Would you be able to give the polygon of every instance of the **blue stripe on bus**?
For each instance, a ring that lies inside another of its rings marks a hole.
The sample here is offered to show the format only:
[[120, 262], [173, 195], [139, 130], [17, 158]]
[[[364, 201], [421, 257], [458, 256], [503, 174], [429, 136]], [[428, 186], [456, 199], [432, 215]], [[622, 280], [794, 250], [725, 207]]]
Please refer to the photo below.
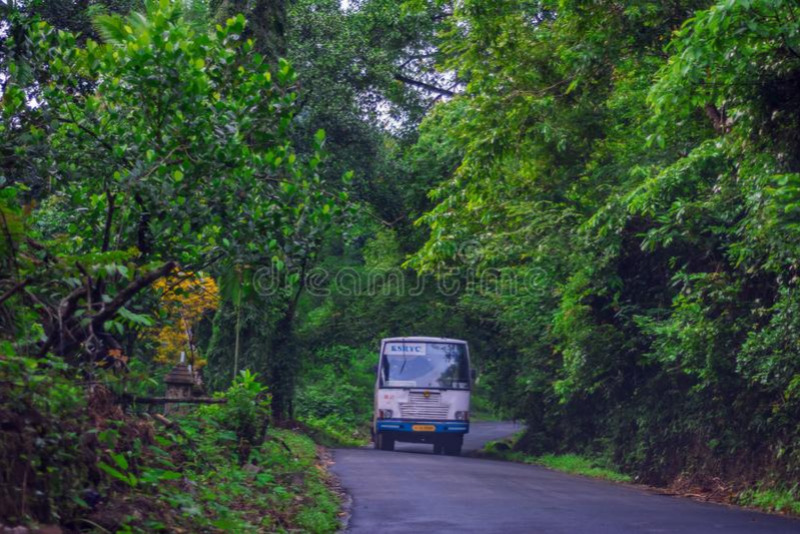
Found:
[[396, 420], [379, 420], [377, 423], [377, 431], [385, 431], [414, 432], [412, 428], [415, 425], [430, 425], [435, 427], [435, 432], [450, 433], [467, 433], [469, 430], [469, 422], [451, 421], [444, 422], [438, 421], [418, 421]]

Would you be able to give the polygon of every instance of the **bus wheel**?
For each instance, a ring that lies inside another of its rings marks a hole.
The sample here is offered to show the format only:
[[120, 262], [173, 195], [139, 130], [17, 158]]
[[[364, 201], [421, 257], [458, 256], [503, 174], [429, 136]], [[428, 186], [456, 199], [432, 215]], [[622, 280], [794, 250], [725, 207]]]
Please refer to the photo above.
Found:
[[463, 436], [458, 436], [447, 441], [444, 445], [444, 453], [449, 456], [460, 456], [463, 443]]
[[442, 454], [443, 450], [443, 447], [442, 443], [435, 443], [433, 446], [433, 454], [437, 455]]
[[386, 451], [393, 451], [395, 442], [394, 438], [384, 433], [376, 433], [376, 448]]

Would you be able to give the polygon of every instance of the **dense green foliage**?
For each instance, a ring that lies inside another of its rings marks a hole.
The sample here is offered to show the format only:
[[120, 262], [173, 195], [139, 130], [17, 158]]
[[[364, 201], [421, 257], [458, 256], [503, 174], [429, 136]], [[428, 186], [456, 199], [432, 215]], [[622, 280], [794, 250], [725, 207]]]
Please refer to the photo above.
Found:
[[[3, 44], [0, 197], [0, 260], [3, 427], [0, 444], [8, 469], [4, 469], [2, 522], [59, 522], [74, 528], [96, 513], [107, 527], [157, 530], [188, 522], [191, 530], [291, 529], [299, 525], [318, 532], [335, 530], [335, 501], [320, 483], [312, 455], [278, 454], [264, 443], [270, 412], [258, 397], [262, 388], [247, 373], [227, 391], [225, 408], [212, 407], [169, 430], [181, 438], [169, 452], [172, 467], [166, 471], [146, 446], [155, 446], [152, 424], [132, 414], [128, 395], [142, 393], [166, 373], [154, 364], [153, 327], [170, 319], [158, 307], [164, 292], [181, 292], [180, 279], [202, 269], [219, 278], [225, 304], [240, 307], [253, 286], [252, 274], [261, 266], [272, 266], [271, 282], [285, 293], [297, 279], [285, 266], [300, 259], [339, 214], [348, 198], [338, 177], [334, 188], [320, 173], [325, 132], [317, 131], [299, 155], [291, 145], [289, 130], [296, 107], [296, 74], [284, 59], [271, 66], [245, 37], [246, 20], [238, 15], [215, 25], [175, 2], [147, 2], [142, 11], [113, 16], [98, 10], [81, 21], [52, 18], [55, 27], [39, 19], [53, 13], [46, 8], [4, 6]], [[282, 458], [288, 475], [301, 477], [292, 490], [266, 473], [255, 482], [268, 493], [253, 493], [253, 461], [276, 473], [269, 464]], [[207, 317], [199, 324], [182, 324], [183, 329], [199, 328], [200, 349], [212, 344]], [[188, 458], [182, 448], [197, 449], [204, 443], [204, 455]], [[235, 362], [220, 390], [239, 375]], [[91, 38], [58, 28], [74, 24]], [[255, 525], [242, 512], [260, 509]], [[83, 495], [87, 491], [104, 501], [88, 503]], [[285, 399], [284, 390], [276, 386], [273, 400]], [[188, 489], [202, 482], [202, 497]], [[109, 434], [120, 440], [107, 443], [100, 437]]]
[[[2, 144], [14, 147], [15, 158], [29, 166], [31, 175], [11, 172], [3, 177], [3, 210], [25, 233], [7, 232], [9, 278], [14, 282], [29, 280], [21, 302], [43, 314], [40, 327], [48, 338], [43, 345], [21, 316], [7, 326], [19, 329], [16, 343], [29, 352], [53, 351], [69, 357], [83, 344], [95, 361], [116, 345], [109, 339], [111, 327], [122, 335], [124, 325], [113, 323], [118, 311], [141, 290], [177, 267], [190, 271], [213, 267], [223, 273], [253, 270], [252, 265], [275, 263], [279, 268], [298, 255], [327, 224], [346, 194], [326, 191], [317, 170], [324, 131], [315, 135], [315, 152], [301, 163], [286, 137], [295, 98], [291, 85], [295, 76], [287, 62], [281, 62], [274, 77], [250, 42], [239, 39], [246, 21], [240, 16], [211, 31], [195, 28], [171, 3], [149, 4], [146, 15], [98, 16], [94, 19], [106, 42], [77, 45], [75, 36], [40, 23], [29, 23], [30, 37], [38, 46], [33, 58], [47, 66], [46, 80], [37, 83], [38, 108], [32, 105], [17, 63], [10, 63], [3, 102]], [[67, 289], [56, 306], [52, 294], [39, 289], [50, 281], [64, 281]], [[32, 198], [44, 197], [46, 209], [19, 211], [19, 204], [32, 202]], [[149, 324], [130, 310], [122, 316], [135, 323]], [[58, 321], [49, 310], [58, 307]]]
[[317, 469], [320, 459], [312, 440], [285, 430], [266, 429], [270, 398], [255, 376], [244, 371], [227, 391], [217, 396], [228, 403], [208, 406], [187, 414], [177, 414], [167, 427], [122, 411], [114, 401], [112, 389], [137, 387], [138, 374], [122, 377], [107, 376], [86, 394], [76, 379], [75, 372], [58, 361], [11, 356], [10, 350], [0, 362], [0, 392], [5, 400], [0, 412], [5, 426], [0, 451], [3, 467], [0, 473], [0, 517], [13, 523], [33, 519], [47, 523], [59, 523], [71, 529], [96, 528], [113, 532], [175, 532], [179, 530], [213, 532], [277, 532], [298, 529], [309, 532], [336, 532], [339, 504], [323, 471]]
[[332, 444], [361, 445], [367, 444], [370, 436], [368, 424], [372, 420], [373, 398], [373, 390], [375, 381], [373, 349], [360, 350], [345, 346], [332, 346], [317, 351], [308, 360], [309, 369], [302, 373], [303, 381], [298, 391], [295, 403], [295, 414], [303, 422], [320, 432], [320, 438]]
[[481, 269], [505, 269], [526, 282], [514, 292], [466, 295], [461, 302], [496, 323], [505, 350], [488, 362], [497, 400], [528, 421], [529, 431], [519, 446], [535, 453], [574, 450], [608, 454], [621, 466], [649, 481], [666, 482], [678, 475], [719, 476], [746, 484], [759, 476], [792, 484], [800, 474], [800, 439], [797, 423], [800, 359], [796, 350], [796, 191], [798, 176], [798, 81], [800, 74], [800, 13], [793, 3], [772, 0], [708, 2], [493, 2], [465, 2], [456, 8], [442, 46], [449, 66], [465, 78], [467, 89], [424, 122], [421, 136], [439, 137], [464, 154], [456, 172], [431, 194], [438, 204], [420, 220], [431, 229], [431, 238], [410, 263], [424, 270], [451, 263], [461, 242], [474, 240]]
[[7, 344], [2, 347], [4, 356], [0, 363], [0, 380], [3, 402], [0, 413], [4, 422], [4, 431], [0, 445], [0, 457], [3, 467], [0, 474], [0, 516], [7, 520], [18, 521], [30, 515], [46, 521], [72, 516], [80, 505], [78, 499], [85, 480], [96, 467], [79, 462], [82, 434], [79, 430], [88, 427], [87, 403], [79, 386], [70, 377], [63, 362], [14, 357], [12, 349]]
[[[39, 414], [30, 428], [48, 438], [40, 456], [74, 445], [100, 420], [91, 420], [91, 387], [102, 382], [112, 397], [154, 394], [167, 370], [155, 362], [152, 330], [171, 320], [160, 310], [161, 289], [176, 291], [178, 277], [201, 272], [219, 285], [220, 305], [195, 323], [187, 351], [209, 362], [202, 372], [209, 389], [228, 392], [229, 405], [198, 410], [185, 421], [200, 442], [210, 424], [209, 453], [234, 449], [240, 461], [263, 453], [266, 410], [238, 376], [256, 371], [270, 390], [272, 416], [299, 419], [328, 442], [356, 444], [367, 440], [378, 341], [394, 335], [437, 335], [468, 339], [477, 369], [481, 409], [528, 421], [514, 455], [579, 464], [584, 455], [649, 482], [725, 480], [748, 502], [786, 511], [796, 506], [800, 468], [800, 303], [797, 296], [800, 194], [800, 8], [786, 0], [569, 1], [559, 0], [357, 0], [343, 5], [337, 0], [173, 2], [79, 2], [39, 0], [5, 5], [0, 33], [0, 329], [2, 372], [28, 395], [1, 409]], [[76, 488], [47, 476], [41, 481], [58, 504], [3, 512], [4, 518], [52, 520], [79, 515]], [[97, 474], [71, 457], [54, 456], [53, 463], [81, 480]], [[27, 442], [10, 431], [0, 444], [9, 458]], [[122, 473], [111, 456], [103, 464]], [[221, 444], [233, 431], [238, 443]]]

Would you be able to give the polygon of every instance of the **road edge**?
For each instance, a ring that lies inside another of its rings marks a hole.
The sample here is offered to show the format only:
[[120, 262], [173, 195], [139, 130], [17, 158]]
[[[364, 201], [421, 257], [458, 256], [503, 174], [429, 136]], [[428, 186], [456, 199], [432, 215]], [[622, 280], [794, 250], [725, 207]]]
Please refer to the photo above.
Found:
[[[677, 485], [657, 486], [635, 481], [635, 479], [623, 480], [559, 469], [547, 464], [522, 460], [509, 456], [513, 451], [513, 437], [488, 442], [480, 449], [472, 451], [469, 456], [478, 459], [499, 461], [539, 467], [540, 468], [566, 475], [602, 481], [611, 484], [628, 487], [658, 496], [681, 498], [704, 504], [712, 504], [729, 508], [749, 511], [769, 516], [775, 516], [793, 520], [800, 521], [800, 515], [736, 503], [731, 495], [723, 496], [714, 492], [700, 492], [692, 488], [679, 489]], [[495, 446], [499, 444], [505, 447], [498, 450], [487, 450], [487, 447]]]

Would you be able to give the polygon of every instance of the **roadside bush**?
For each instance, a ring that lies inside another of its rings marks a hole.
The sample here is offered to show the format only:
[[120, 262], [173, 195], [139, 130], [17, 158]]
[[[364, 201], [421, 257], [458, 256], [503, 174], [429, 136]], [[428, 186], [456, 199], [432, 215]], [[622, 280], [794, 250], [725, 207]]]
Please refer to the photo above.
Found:
[[205, 406], [197, 410], [191, 419], [198, 429], [209, 428], [220, 432], [219, 437], [237, 442], [238, 461], [242, 464], [247, 463], [251, 449], [259, 446], [264, 442], [268, 428], [270, 413], [270, 397], [265, 386], [258, 381], [258, 375], [248, 370], [242, 370], [228, 390], [223, 393], [217, 393], [215, 397], [227, 399], [227, 403], [223, 404]]
[[137, 374], [112, 375], [93, 368], [97, 381], [85, 384], [87, 375], [55, 358], [36, 359], [15, 355], [9, 343], [0, 343], [0, 526], [55, 524], [71, 529], [91, 528], [111, 532], [251, 532], [277, 531], [334, 532], [337, 526], [338, 501], [323, 470], [314, 468], [319, 461], [317, 448], [309, 438], [284, 430], [268, 431], [270, 396], [255, 374], [244, 370], [227, 391], [219, 395], [228, 403], [209, 405], [171, 416], [164, 427], [146, 415], [125, 413], [119, 403], [119, 393], [131, 390], [126, 382], [139, 379]]
[[75, 384], [73, 373], [59, 359], [36, 359], [15, 355], [10, 343], [0, 341], [0, 471], [0, 518], [13, 522], [19, 522], [30, 516], [47, 523], [70, 518], [80, 506], [80, 501], [76, 500], [90, 475], [90, 461], [94, 456], [87, 442], [91, 438], [87, 434], [89, 420], [86, 395], [83, 389]]
[[121, 378], [108, 375], [101, 368], [81, 369], [70, 366], [58, 357], [32, 358], [16, 355], [9, 343], [0, 344], [0, 500], [0, 522], [7, 524], [55, 523], [72, 527], [81, 525], [114, 495], [136, 488], [151, 488], [165, 471], [161, 466], [149, 468], [150, 455], [148, 447], [154, 444], [155, 431], [151, 423], [143, 418], [126, 415], [109, 385], [118, 385]]

